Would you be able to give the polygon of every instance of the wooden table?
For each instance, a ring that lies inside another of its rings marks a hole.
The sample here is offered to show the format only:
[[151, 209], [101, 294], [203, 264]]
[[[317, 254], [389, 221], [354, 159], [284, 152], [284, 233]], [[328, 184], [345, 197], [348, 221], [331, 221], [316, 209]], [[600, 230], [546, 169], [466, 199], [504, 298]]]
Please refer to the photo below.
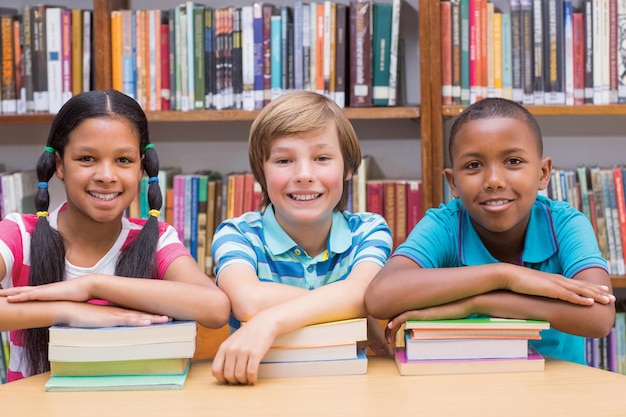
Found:
[[496, 374], [424, 376], [399, 376], [392, 358], [372, 357], [369, 363], [367, 375], [278, 379], [262, 379], [254, 386], [226, 386], [217, 384], [210, 371], [210, 361], [194, 361], [185, 389], [177, 391], [147, 391], [52, 393], [45, 392], [44, 386], [49, 374], [44, 374], [0, 386], [0, 407], [3, 415], [21, 417], [33, 416], [48, 417], [107, 416], [179, 416], [184, 417], [207, 416], [309, 416], [324, 417], [347, 416], [417, 416], [421, 417], [442, 416], [548, 416], [552, 417], [595, 416], [626, 416], [626, 376], [562, 361], [547, 359], [545, 372]]

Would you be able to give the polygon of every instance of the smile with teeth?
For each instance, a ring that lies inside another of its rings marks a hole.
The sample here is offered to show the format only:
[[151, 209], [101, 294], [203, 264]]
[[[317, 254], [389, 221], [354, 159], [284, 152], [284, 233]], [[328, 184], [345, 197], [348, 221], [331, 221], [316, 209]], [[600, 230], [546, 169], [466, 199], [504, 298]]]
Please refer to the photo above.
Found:
[[114, 199], [119, 196], [120, 193], [104, 194], [94, 192], [90, 192], [90, 195], [99, 199], [107, 201], [110, 201]]
[[484, 203], [485, 205], [492, 206], [500, 206], [505, 204], [509, 202], [509, 200], [498, 200], [496, 201], [488, 201]]
[[313, 200], [319, 197], [321, 195], [319, 194], [289, 194], [290, 198], [300, 201], [306, 201]]

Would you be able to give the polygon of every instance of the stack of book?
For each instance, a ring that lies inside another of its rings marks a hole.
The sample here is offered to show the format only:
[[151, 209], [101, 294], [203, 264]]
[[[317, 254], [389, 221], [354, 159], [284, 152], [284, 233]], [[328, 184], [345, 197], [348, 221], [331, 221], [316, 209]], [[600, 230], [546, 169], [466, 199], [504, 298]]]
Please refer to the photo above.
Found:
[[275, 340], [272, 346], [262, 360], [259, 369], [258, 377], [281, 377], [314, 376], [366, 374], [367, 368], [367, 359], [365, 351], [358, 346], [358, 342], [367, 340], [367, 324], [365, 318], [356, 318], [307, 326], [279, 336]]
[[46, 391], [146, 390], [169, 389], [183, 389], [191, 361], [195, 351], [197, 330], [195, 321], [173, 321], [168, 323], [139, 327], [111, 327], [87, 329], [64, 326], [52, 326], [49, 331], [50, 340], [48, 353], [51, 371], [51, 375], [46, 384]]
[[549, 323], [544, 321], [505, 319], [485, 317], [454, 320], [441, 320], [425, 321], [411, 320], [407, 321], [402, 335], [398, 334], [398, 343], [395, 354], [395, 361], [400, 375], [422, 375], [543, 371], [545, 359], [530, 345], [528, 341], [541, 339], [540, 332], [549, 328]]

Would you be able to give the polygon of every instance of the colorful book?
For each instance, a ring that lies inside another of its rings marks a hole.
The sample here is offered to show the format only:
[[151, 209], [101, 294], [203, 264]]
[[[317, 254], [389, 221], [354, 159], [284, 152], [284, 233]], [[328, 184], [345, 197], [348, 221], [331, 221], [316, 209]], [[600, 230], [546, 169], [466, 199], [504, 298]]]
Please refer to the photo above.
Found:
[[90, 391], [120, 391], [143, 390], [166, 390], [183, 389], [186, 381], [190, 366], [190, 361], [183, 372], [179, 374], [159, 375], [122, 375], [100, 376], [53, 376], [46, 382], [45, 389], [48, 392], [67, 392]]
[[406, 323], [406, 329], [446, 329], [450, 330], [455, 329], [461, 330], [480, 329], [535, 329], [544, 330], [550, 328], [549, 322], [544, 321], [534, 320], [514, 319], [490, 317], [478, 317], [472, 318], [441, 320], [408, 320]]
[[51, 376], [93, 376], [116, 375], [155, 375], [180, 374], [184, 372], [191, 360], [190, 358], [166, 358], [162, 359], [125, 360], [115, 361], [73, 362], [58, 362], [54, 361], [50, 363]]
[[357, 341], [367, 340], [367, 326], [365, 318], [356, 318], [306, 326], [288, 333], [277, 336], [271, 346], [301, 346], [342, 344]]

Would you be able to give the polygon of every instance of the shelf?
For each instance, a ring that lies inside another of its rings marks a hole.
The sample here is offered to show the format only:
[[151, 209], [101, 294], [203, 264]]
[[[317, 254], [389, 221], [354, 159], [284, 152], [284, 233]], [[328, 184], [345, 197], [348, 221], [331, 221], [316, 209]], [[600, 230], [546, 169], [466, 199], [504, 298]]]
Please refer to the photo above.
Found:
[[[202, 122], [253, 121], [260, 111], [224, 110], [195, 110], [186, 112], [176, 111], [166, 111], [146, 112], [147, 117], [150, 122]], [[417, 119], [420, 115], [420, 111], [419, 107], [374, 107], [370, 108], [347, 108], [344, 110], [349, 119], [354, 120], [413, 119]], [[11, 115], [0, 115], [0, 125], [41, 124], [50, 124], [54, 118], [54, 114], [43, 113], [39, 114]]]
[[626, 276], [611, 276], [611, 281], [613, 288], [626, 288]]
[[[253, 111], [233, 110], [195, 110], [186, 112], [178, 111], [155, 111], [146, 113], [149, 121], [154, 122], [195, 122], [210, 121], [214, 122], [243, 121], [251, 121], [255, 119], [259, 112], [258, 110]], [[420, 115], [420, 109], [417, 107], [371, 107], [369, 108], [345, 108], [344, 110], [349, 119], [353, 120], [366, 119], [373, 119], [377, 120], [386, 119], [417, 119]]]
[[[531, 105], [525, 106], [533, 115], [538, 116], [587, 116], [610, 115], [626, 115], [626, 105], [622, 104], [614, 105], [579, 105], [575, 106], [557, 105]], [[449, 105], [447, 106], [442, 106], [442, 116], [447, 117], [457, 116], [468, 106], [464, 105]]]

